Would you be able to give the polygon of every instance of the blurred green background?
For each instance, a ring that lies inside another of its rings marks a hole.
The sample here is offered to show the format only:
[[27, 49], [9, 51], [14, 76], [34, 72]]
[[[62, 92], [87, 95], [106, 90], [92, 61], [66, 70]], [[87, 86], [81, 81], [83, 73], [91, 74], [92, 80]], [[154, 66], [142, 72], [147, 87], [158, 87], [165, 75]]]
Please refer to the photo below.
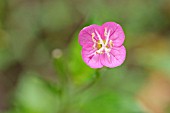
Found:
[[[170, 0], [0, 0], [0, 113], [170, 113]], [[123, 27], [126, 37], [124, 44], [127, 50], [127, 56], [123, 65], [112, 69], [104, 68], [100, 70], [101, 77], [91, 87], [87, 88], [86, 85], [90, 84], [95, 78], [94, 74], [95, 70], [90, 68], [82, 61], [81, 52], [81, 48], [78, 42], [78, 33], [82, 28], [91, 24], [102, 24], [108, 21], [113, 21], [118, 23]]]

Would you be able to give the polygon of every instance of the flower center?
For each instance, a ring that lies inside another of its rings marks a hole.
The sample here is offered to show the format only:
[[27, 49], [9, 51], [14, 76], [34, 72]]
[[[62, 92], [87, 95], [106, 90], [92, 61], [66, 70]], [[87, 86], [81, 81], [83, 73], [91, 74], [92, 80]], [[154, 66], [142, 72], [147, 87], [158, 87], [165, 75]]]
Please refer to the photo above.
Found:
[[98, 42], [97, 47], [98, 51], [100, 48], [102, 48], [102, 44], [99, 44]]
[[[100, 47], [101, 49], [103, 45], [99, 42], [97, 42], [97, 48], [99, 51]], [[106, 40], [102, 40], [105, 45]]]
[[[92, 39], [94, 43], [93, 45], [93, 49], [94, 48], [98, 49], [95, 51], [95, 55], [97, 52], [97, 54], [101, 54], [105, 53], [108, 54], [111, 50], [112, 46], [113, 48], [113, 44], [112, 40], [109, 40], [110, 33], [110, 29], [108, 33], [106, 28], [105, 27], [104, 35], [106, 39], [107, 40], [102, 40], [101, 36], [99, 34], [95, 29], [95, 33], [91, 33], [93, 34], [92, 35]], [[97, 40], [93, 37], [95, 37], [95, 34], [96, 32], [98, 39], [98, 41], [95, 41]]]

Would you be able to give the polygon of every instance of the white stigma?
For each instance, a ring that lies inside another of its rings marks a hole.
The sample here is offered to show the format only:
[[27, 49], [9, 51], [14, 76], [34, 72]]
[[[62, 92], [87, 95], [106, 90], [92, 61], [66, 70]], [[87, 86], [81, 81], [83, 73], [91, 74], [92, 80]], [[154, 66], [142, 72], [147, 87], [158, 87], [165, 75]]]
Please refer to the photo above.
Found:
[[101, 37], [97, 31], [95, 30], [96, 33], [100, 41], [100, 45], [101, 43], [103, 47], [104, 45], [104, 43]]
[[[104, 31], [104, 35], [106, 38], [105, 37], [106, 41], [102, 40], [101, 35], [99, 34], [97, 30], [96, 29], [94, 34], [94, 31], [92, 34], [92, 40], [94, 44], [93, 45], [93, 49], [98, 49], [91, 55], [100, 54], [106, 53], [108, 57], [109, 58], [110, 58], [110, 54], [109, 54], [111, 50], [112, 46], [113, 48], [113, 44], [112, 40], [109, 40], [110, 32], [111, 32], [110, 29], [107, 33], [107, 29], [106, 27]], [[99, 41], [100, 42], [96, 41], [95, 36], [95, 32], [97, 35]]]
[[109, 39], [110, 33], [110, 29], [107, 34], [107, 28], [105, 28], [106, 34], [105, 33], [106, 37], [106, 41], [105, 46], [107, 46]]

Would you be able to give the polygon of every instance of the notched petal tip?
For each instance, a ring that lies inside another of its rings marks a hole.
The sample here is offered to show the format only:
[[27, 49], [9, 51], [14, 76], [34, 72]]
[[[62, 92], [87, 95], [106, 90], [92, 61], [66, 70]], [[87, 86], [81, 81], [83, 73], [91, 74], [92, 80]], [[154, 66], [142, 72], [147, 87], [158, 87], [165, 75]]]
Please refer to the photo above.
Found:
[[113, 26], [120, 25], [118, 23], [114, 22], [104, 22], [106, 23], [102, 24], [102, 26], [109, 25], [115, 25]]

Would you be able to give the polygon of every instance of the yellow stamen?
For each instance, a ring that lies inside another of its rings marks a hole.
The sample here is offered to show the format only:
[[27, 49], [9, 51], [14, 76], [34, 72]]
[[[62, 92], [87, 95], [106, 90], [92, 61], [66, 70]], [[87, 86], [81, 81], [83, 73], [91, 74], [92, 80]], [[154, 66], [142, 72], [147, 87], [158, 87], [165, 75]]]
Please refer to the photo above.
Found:
[[[102, 45], [99, 40], [97, 43], [97, 49], [103, 48], [102, 47]], [[106, 41], [107, 40], [103, 40], [104, 45]]]
[[109, 43], [111, 47], [113, 47], [113, 43], [111, 39], [109, 42]]
[[102, 46], [102, 44], [98, 43], [97, 45], [97, 49], [100, 49]]
[[92, 33], [92, 39], [94, 39], [95, 35], [95, 33]]
[[96, 44], [96, 40], [94, 39], [95, 35], [95, 33], [92, 33], [92, 40], [94, 43], [93, 48], [95, 48]]

